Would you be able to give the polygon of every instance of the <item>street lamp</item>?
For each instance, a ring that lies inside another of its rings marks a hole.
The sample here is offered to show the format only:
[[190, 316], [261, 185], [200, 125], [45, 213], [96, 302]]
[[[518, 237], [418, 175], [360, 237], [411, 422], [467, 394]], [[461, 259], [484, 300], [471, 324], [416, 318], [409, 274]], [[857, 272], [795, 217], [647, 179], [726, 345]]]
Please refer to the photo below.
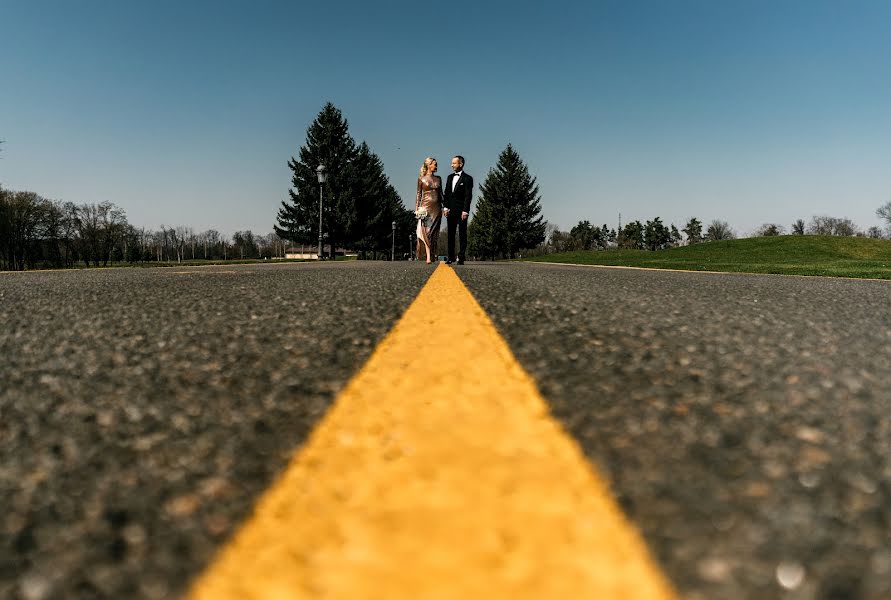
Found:
[[323, 186], [327, 178], [325, 164], [321, 164], [317, 167], [316, 172], [320, 188], [320, 200], [319, 223], [318, 254], [318, 260], [322, 260], [322, 225], [323, 223], [322, 218], [323, 210], [322, 212], [323, 204]]
[[412, 233], [409, 233], [408, 238], [408, 259], [409, 261], [413, 260], [412, 243], [413, 238]]
[[392, 240], [391, 257], [391, 261], [395, 261], [395, 239], [396, 221], [392, 221]]

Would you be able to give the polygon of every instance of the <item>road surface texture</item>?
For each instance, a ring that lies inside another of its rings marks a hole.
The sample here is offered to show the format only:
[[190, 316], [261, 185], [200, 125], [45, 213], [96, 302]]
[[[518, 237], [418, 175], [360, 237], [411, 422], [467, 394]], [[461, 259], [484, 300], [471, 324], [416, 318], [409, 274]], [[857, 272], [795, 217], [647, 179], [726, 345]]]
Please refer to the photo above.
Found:
[[891, 598], [891, 282], [755, 275], [682, 273], [521, 264], [477, 264], [458, 272], [505, 337], [521, 364], [535, 377], [553, 412], [605, 474], [627, 515], [637, 524], [658, 560], [685, 598], [809, 598], [830, 599]]
[[[663, 272], [502, 263], [454, 267], [545, 395], [552, 411], [607, 480], [626, 515], [638, 527], [662, 569], [684, 598], [880, 599], [891, 596], [891, 283], [835, 279]], [[423, 264], [354, 263], [0, 274], [0, 596], [33, 600], [56, 598], [177, 598], [231, 535], [345, 385], [423, 287], [433, 269]], [[459, 370], [474, 357], [453, 355], [445, 348], [430, 360], [438, 368]]]
[[343, 386], [422, 287], [430, 272], [411, 264], [335, 264], [107, 270], [67, 272], [0, 274], [0, 529], [0, 598], [176, 598], [235, 528]]

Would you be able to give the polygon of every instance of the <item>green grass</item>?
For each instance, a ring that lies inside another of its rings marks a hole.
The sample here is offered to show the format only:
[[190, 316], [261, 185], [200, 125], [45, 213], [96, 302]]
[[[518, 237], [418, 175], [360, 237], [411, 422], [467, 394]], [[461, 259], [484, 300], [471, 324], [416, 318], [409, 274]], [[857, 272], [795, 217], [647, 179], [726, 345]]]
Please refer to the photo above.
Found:
[[524, 259], [530, 261], [644, 267], [669, 269], [824, 276], [891, 279], [891, 241], [856, 237], [790, 236], [752, 238], [705, 243], [653, 252], [636, 250], [578, 251], [538, 256]]

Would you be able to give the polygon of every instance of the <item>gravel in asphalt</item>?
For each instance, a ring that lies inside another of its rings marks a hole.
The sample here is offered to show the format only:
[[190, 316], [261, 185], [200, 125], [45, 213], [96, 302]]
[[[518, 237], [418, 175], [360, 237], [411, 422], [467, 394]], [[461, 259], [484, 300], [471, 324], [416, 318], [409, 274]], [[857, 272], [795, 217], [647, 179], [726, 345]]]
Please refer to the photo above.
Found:
[[255, 498], [269, 485], [351, 375], [365, 362], [371, 351], [420, 290], [432, 270], [424, 264], [344, 263], [296, 265], [104, 270], [0, 275], [0, 530], [0, 597], [27, 600], [87, 598], [172, 598], [178, 596], [249, 512]]
[[[886, 282], [786, 277], [633, 271], [519, 264], [469, 264], [457, 270], [540, 387], [555, 414], [605, 476], [670, 577], [686, 598], [878, 599], [891, 597], [891, 289]], [[0, 274], [0, 598], [176, 598], [239, 524], [343, 386], [425, 283], [431, 269], [417, 264], [345, 263], [333, 264]], [[450, 356], [446, 347], [434, 363], [459, 370], [466, 357]]]
[[522, 365], [533, 375], [554, 413], [611, 483], [617, 498], [685, 599], [891, 599], [891, 283], [823, 278], [621, 270], [527, 264], [476, 264], [458, 267], [459, 274], [503, 334]]

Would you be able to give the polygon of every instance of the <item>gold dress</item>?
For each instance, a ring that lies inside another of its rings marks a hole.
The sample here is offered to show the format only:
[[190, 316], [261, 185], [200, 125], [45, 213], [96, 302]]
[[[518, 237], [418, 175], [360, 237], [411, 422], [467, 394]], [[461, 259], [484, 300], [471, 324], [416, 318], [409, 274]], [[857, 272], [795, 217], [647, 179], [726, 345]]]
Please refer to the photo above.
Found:
[[427, 176], [419, 177], [416, 200], [416, 209], [422, 207], [427, 210], [427, 219], [418, 219], [417, 232], [417, 253], [419, 260], [424, 252], [424, 246], [428, 246], [431, 259], [435, 259], [442, 217], [442, 181], [439, 176]]

